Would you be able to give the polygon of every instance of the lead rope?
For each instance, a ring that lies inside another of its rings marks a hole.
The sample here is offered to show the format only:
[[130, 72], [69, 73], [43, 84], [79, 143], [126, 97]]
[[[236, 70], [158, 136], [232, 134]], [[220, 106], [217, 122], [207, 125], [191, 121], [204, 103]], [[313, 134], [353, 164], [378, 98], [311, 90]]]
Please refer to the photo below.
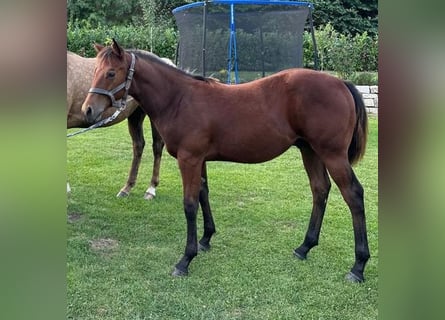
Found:
[[[126, 102], [128, 95], [129, 88], [130, 88], [134, 72], [135, 58], [135, 54], [131, 53], [132, 60], [125, 84], [125, 89], [124, 96], [120, 100], [120, 105], [117, 109], [111, 116], [96, 123], [87, 128], [68, 134], [67, 138], [89, 131], [102, 126], [116, 119], [121, 112], [126, 109]], [[108, 91], [102, 89], [94, 88], [90, 88], [89, 92], [106, 95], [110, 97], [113, 105], [115, 105], [114, 94], [114, 90]], [[123, 85], [119, 85], [117, 88], [121, 87]]]
[[73, 133], [67, 134], [67, 137], [71, 137], [85, 132], [89, 131], [104, 125], [114, 120], [124, 109], [123, 107], [123, 109], [119, 109], [114, 112], [111, 116], [96, 123], [87, 128], [77, 131]]

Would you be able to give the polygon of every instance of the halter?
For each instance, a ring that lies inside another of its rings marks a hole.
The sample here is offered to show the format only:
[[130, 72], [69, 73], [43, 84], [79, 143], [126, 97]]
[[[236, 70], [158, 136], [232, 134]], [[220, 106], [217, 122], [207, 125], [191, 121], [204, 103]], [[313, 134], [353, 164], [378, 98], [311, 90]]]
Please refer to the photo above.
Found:
[[[111, 116], [96, 123], [89, 127], [73, 133], [66, 135], [69, 137], [91, 130], [104, 125], [114, 120], [126, 107], [126, 102], [128, 94], [129, 89], [133, 78], [135, 61], [135, 54], [131, 53], [132, 58], [131, 63], [127, 76], [126, 81], [122, 83], [115, 88], [111, 90], [107, 90], [93, 87], [89, 89], [88, 93], [93, 93], [105, 95], [109, 97], [112, 103], [112, 106], [118, 108]], [[124, 94], [122, 98], [118, 100], [116, 100], [114, 95], [118, 92], [125, 88]]]
[[[130, 88], [134, 72], [135, 58], [135, 54], [131, 53], [132, 58], [130, 67], [127, 76], [126, 81], [122, 83], [115, 88], [111, 90], [107, 90], [99, 88], [94, 87], [89, 89], [88, 93], [93, 93], [100, 94], [108, 96], [111, 100], [112, 106], [122, 110], [126, 107], [126, 99], [128, 95], [129, 88]], [[123, 96], [120, 100], [116, 100], [114, 95], [118, 92], [125, 88], [125, 92]]]

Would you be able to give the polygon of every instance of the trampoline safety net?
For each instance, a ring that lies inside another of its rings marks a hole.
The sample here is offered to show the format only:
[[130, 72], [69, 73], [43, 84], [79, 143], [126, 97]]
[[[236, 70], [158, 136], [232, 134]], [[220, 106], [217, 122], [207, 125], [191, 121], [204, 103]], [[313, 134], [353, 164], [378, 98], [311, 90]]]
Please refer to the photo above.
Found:
[[180, 7], [173, 10], [179, 32], [179, 42], [177, 54], [177, 64], [179, 68], [193, 73], [213, 77], [228, 83], [243, 83], [275, 73], [284, 69], [303, 66], [303, 33], [313, 6], [307, 2], [275, 1], [257, 1], [233, 0], [231, 1], [214, 1], [198, 2]]

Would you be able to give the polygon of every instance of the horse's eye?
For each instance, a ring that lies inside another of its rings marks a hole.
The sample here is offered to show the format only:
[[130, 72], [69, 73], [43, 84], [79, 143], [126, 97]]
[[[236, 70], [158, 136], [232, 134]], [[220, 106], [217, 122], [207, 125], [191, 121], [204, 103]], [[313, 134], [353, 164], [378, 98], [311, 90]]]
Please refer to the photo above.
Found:
[[111, 70], [112, 71], [108, 71], [106, 75], [106, 78], [114, 78], [115, 74], [115, 71]]

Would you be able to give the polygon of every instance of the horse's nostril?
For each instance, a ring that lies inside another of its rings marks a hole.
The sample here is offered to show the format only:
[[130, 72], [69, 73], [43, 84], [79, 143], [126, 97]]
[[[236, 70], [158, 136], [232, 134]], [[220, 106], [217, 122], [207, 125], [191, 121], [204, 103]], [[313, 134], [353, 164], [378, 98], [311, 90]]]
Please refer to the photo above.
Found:
[[88, 107], [86, 113], [87, 116], [91, 116], [92, 112], [92, 108], [90, 107]]

